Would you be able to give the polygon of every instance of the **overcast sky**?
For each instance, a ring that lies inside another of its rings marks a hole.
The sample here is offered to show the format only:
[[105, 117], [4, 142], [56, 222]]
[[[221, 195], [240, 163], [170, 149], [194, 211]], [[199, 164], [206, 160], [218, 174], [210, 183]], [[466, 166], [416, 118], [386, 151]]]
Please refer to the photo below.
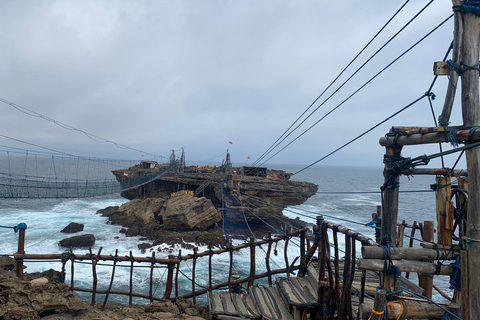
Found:
[[[47, 117], [112, 141], [157, 155], [168, 155], [170, 150], [186, 147], [187, 161], [214, 159], [229, 147], [234, 162], [243, 164], [249, 156], [252, 162], [264, 152], [312, 102], [405, 1], [286, 1], [280, 0], [242, 1], [178, 0], [172, 1], [11, 1], [0, 1], [0, 97]], [[452, 19], [333, 113], [269, 162], [308, 164], [322, 157], [425, 93], [431, 83], [433, 62], [442, 59], [452, 39]], [[141, 152], [119, 149], [111, 144], [96, 143], [80, 132], [70, 131], [37, 117], [29, 116], [1, 102], [0, 134], [9, 137], [78, 155], [135, 159], [140, 159]], [[317, 111], [305, 125], [285, 141], [290, 141], [362, 85], [376, 73], [451, 14], [451, 4], [447, 1], [436, 1], [330, 100]], [[377, 142], [392, 125], [434, 126], [427, 99], [418, 104], [321, 163], [328, 164], [382, 166], [383, 149]], [[339, 85], [424, 6], [429, 1], [411, 1], [340, 80]], [[437, 96], [434, 107], [438, 117], [442, 107], [447, 78], [440, 78], [434, 90]], [[0, 144], [30, 149], [33, 147], [0, 137]], [[426, 152], [424, 148], [408, 148], [404, 156], [416, 156]], [[452, 118], [453, 124], [461, 124], [460, 117]]]

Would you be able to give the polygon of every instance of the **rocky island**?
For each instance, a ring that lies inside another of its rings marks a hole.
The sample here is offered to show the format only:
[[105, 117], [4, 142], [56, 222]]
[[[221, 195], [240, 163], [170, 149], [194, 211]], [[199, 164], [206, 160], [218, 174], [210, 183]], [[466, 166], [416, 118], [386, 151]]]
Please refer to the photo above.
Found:
[[[232, 167], [227, 154], [227, 162], [220, 167], [210, 166], [185, 166], [181, 163], [173, 162], [165, 173], [161, 174], [167, 165], [144, 161], [127, 169], [112, 171], [123, 188], [121, 195], [131, 201], [119, 206], [109, 207], [97, 212], [109, 218], [110, 223], [119, 224], [126, 228], [121, 230], [128, 236], [140, 235], [152, 241], [151, 245], [163, 243], [189, 243], [206, 244], [210, 242], [215, 246], [223, 245], [225, 241], [222, 231], [222, 197], [226, 189], [240, 199], [245, 215], [241, 220], [246, 220], [256, 237], [263, 237], [268, 230], [265, 222], [281, 230], [287, 227], [280, 222], [288, 220], [281, 212], [288, 206], [302, 204], [317, 191], [318, 186], [312, 183], [290, 180], [291, 174], [281, 170], [273, 170], [265, 168]], [[143, 176], [147, 182], [135, 187], [128, 187], [132, 181], [136, 181]], [[300, 227], [306, 224], [296, 218], [288, 223]]]

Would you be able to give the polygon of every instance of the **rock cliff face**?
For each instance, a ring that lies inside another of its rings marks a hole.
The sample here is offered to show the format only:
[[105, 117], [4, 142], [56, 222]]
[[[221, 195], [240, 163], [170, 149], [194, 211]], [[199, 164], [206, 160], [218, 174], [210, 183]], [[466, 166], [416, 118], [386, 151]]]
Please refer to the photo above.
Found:
[[[289, 206], [302, 204], [318, 190], [318, 186], [312, 183], [289, 180], [289, 174], [284, 171], [278, 170], [267, 170], [267, 177], [262, 177], [242, 176], [239, 183], [242, 205], [246, 208], [247, 220], [252, 221], [257, 219], [255, 215], [263, 219], [268, 219], [274, 216], [281, 216], [283, 209]], [[222, 175], [216, 172], [212, 169], [204, 169], [193, 166], [187, 168], [184, 173], [168, 173], [143, 186], [124, 191], [120, 194], [127, 199], [134, 199], [150, 197], [157, 198], [164, 198], [179, 190], [189, 190], [194, 191], [205, 182], [209, 181], [207, 187], [198, 195], [205, 197], [210, 200], [216, 208], [222, 208]], [[113, 171], [119, 182], [125, 179], [123, 174], [124, 170]], [[249, 215], [249, 212], [254, 213]]]
[[[216, 244], [224, 242], [220, 228], [216, 228], [216, 224], [221, 221], [221, 214], [213, 205], [211, 201], [203, 197], [199, 198], [186, 194], [168, 198], [156, 198], [134, 199], [120, 206], [108, 207], [97, 212], [108, 217], [111, 223], [118, 224], [128, 228], [126, 231], [126, 236], [139, 235], [144, 236], [155, 241], [154, 244], [161, 243], [178, 243], [183, 241], [188, 242], [206, 243], [211, 242]], [[207, 234], [202, 235], [203, 230], [209, 230]]]

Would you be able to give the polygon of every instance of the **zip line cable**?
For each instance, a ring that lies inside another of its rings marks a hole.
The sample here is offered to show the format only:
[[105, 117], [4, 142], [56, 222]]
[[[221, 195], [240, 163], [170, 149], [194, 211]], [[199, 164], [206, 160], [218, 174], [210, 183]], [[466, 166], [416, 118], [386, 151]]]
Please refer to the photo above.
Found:
[[90, 139], [95, 142], [100, 143], [109, 143], [121, 149], [127, 149], [152, 156], [158, 158], [165, 158], [164, 156], [160, 156], [118, 143], [101, 137], [96, 135], [74, 127], [56, 120], [24, 107], [2, 98], [0, 98], [0, 102], [2, 102], [29, 116], [34, 117], [40, 118], [49, 122], [53, 123], [58, 126], [62, 128], [67, 130], [74, 131], [82, 133]]
[[[254, 166], [263, 159], [264, 155], [265, 157], [273, 147], [274, 150], [276, 144], [307, 112], [325, 93], [353, 63], [367, 48], [387, 26], [395, 17], [406, 5], [410, 0], [407, 0], [395, 13], [383, 26], [374, 36], [347, 65], [322, 92], [308, 107], [281, 135], [257, 160], [251, 165]], [[432, 2], [431, 0], [429, 4]], [[361, 68], [363, 68], [364, 64]], [[350, 77], [347, 81], [351, 78]]]
[[[438, 25], [432, 30], [419, 40], [410, 47], [371, 78], [335, 107], [318, 120], [303, 132], [277, 152], [272, 156], [263, 162], [260, 166], [264, 164], [270, 160], [293, 143], [332, 113], [365, 87], [377, 77], [396, 62], [410, 51], [434, 32], [444, 24], [454, 15], [452, 14]], [[423, 95], [410, 104], [405, 107], [398, 112], [389, 117], [370, 129], [333, 152], [334, 153], [366, 134], [385, 122], [411, 106], [429, 95], [431, 93], [427, 92], [427, 93]], [[323, 158], [312, 164], [313, 165], [323, 160]], [[301, 170], [293, 174], [295, 175], [304, 170]]]
[[[406, 24], [393, 36], [383, 45], [365, 62], [346, 80], [329, 96], [318, 106], [299, 124], [279, 142], [275, 146], [275, 147], [261, 157], [258, 161], [259, 162], [263, 159], [269, 154], [291, 135], [295, 131], [309, 118], [321, 107], [327, 102], [347, 83], [367, 64], [380, 52], [396, 37], [412, 22], [434, 1], [432, 0], [424, 7]], [[266, 162], [272, 158], [272, 157], [262, 163], [262, 166]], [[401, 56], [394, 61], [394, 62], [400, 58]], [[387, 68], [390, 66], [388, 64]], [[380, 73], [384, 71], [383, 69]], [[313, 126], [317, 125], [315, 123]], [[307, 131], [311, 129], [309, 128]]]

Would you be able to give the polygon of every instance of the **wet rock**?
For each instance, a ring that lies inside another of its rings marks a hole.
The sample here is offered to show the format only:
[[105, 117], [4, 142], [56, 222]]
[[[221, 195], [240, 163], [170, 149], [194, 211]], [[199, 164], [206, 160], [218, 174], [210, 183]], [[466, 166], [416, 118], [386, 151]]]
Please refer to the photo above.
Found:
[[69, 248], [70, 247], [89, 247], [94, 245], [95, 243], [95, 238], [93, 234], [87, 234], [83, 235], [75, 236], [61, 240], [59, 243], [60, 246]]
[[79, 223], [71, 222], [70, 224], [66, 226], [63, 230], [60, 231], [63, 233], [75, 233], [80, 232], [84, 230], [84, 225]]
[[138, 244], [137, 247], [142, 251], [140, 252], [144, 253], [147, 251], [145, 250], [151, 247], [151, 244], [149, 243], [140, 243], [142, 244]]

